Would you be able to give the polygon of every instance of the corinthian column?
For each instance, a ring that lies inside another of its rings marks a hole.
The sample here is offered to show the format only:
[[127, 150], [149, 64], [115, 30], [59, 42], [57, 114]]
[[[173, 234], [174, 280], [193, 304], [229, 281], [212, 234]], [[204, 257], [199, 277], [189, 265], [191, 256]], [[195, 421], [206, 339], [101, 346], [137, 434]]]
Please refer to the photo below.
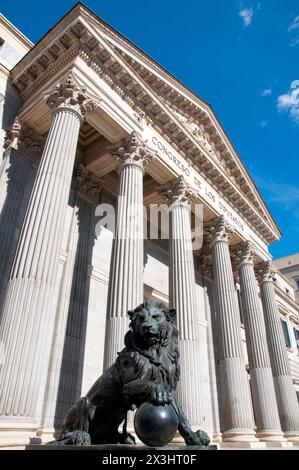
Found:
[[177, 313], [177, 324], [179, 332], [179, 337], [181, 376], [177, 392], [178, 398], [186, 414], [192, 425], [199, 425], [201, 421], [200, 410], [200, 389], [201, 385], [200, 374], [199, 314], [196, 303], [194, 266], [192, 245], [191, 222], [191, 205], [197, 194], [189, 188], [183, 177], [179, 177], [171, 183], [160, 188], [159, 192], [168, 198], [170, 219], [169, 256], [169, 306], [175, 308]]
[[270, 262], [264, 262], [257, 266], [257, 270], [260, 281], [260, 286], [267, 337], [275, 389], [282, 430], [283, 430], [287, 439], [294, 441], [299, 441], [299, 409], [291, 374], [290, 367], [283, 335], [273, 282], [273, 278], [275, 271]]
[[264, 441], [283, 440], [283, 435], [281, 429], [270, 362], [261, 302], [259, 298], [257, 282], [255, 277], [253, 260], [256, 254], [252, 245], [249, 241], [237, 246], [236, 250], [239, 261], [238, 268], [240, 282], [246, 340], [250, 370], [252, 396], [254, 406], [257, 430], [257, 437]]
[[124, 346], [124, 336], [128, 329], [128, 321], [127, 314], [128, 310], [133, 309], [143, 302], [143, 265], [144, 261], [143, 234], [143, 183], [144, 165], [154, 156], [134, 131], [128, 138], [124, 139], [112, 149], [112, 155], [119, 160], [119, 177], [117, 219], [111, 266], [107, 310], [104, 358], [104, 368], [108, 367], [115, 361], [117, 354]]
[[75, 83], [71, 75], [47, 95], [47, 104], [54, 109], [50, 128], [24, 220], [10, 277], [0, 329], [0, 338], [4, 352], [4, 358], [0, 373], [0, 414], [2, 427], [24, 427], [35, 429], [40, 422], [55, 316], [55, 296], [57, 288], [58, 261], [64, 224], [64, 215], [67, 205], [79, 131], [85, 111], [93, 107], [92, 103]]
[[223, 441], [251, 441], [256, 439], [253, 430], [254, 425], [250, 392], [242, 349], [240, 325], [238, 307], [229, 248], [229, 238], [233, 231], [222, 215], [212, 223], [210, 230], [212, 242], [213, 284], [217, 314], [219, 341], [219, 361], [221, 373], [221, 387], [223, 399], [224, 426]]

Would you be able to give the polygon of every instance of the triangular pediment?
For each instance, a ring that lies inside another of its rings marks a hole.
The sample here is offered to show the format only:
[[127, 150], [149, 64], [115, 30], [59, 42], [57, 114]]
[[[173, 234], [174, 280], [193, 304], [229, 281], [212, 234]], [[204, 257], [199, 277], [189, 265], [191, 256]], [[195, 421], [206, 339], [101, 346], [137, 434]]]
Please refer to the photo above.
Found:
[[269, 243], [279, 238], [280, 233], [268, 209], [249, 174], [210, 106], [170, 74], [152, 59], [82, 4], [77, 4], [57, 25], [52, 28], [12, 71], [13, 83], [17, 86], [24, 101], [44, 85], [45, 81], [54, 76], [79, 54], [120, 96], [170, 143], [176, 151], [206, 179], [259, 233]]

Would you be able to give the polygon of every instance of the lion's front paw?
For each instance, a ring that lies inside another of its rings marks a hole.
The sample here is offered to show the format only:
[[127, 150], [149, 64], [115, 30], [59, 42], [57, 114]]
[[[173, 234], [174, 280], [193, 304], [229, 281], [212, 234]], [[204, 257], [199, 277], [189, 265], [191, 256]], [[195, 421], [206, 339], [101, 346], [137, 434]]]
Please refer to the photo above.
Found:
[[88, 433], [84, 431], [76, 430], [78, 431], [65, 432], [58, 438], [56, 443], [59, 445], [69, 445], [86, 446], [91, 444], [91, 439], [89, 433]]
[[173, 400], [172, 394], [166, 390], [164, 388], [161, 384], [153, 384], [149, 399], [153, 404], [157, 405], [161, 405], [170, 404]]
[[194, 445], [207, 446], [210, 444], [210, 440], [209, 437], [206, 432], [201, 430], [197, 430], [196, 432], [192, 432], [189, 437], [185, 439], [186, 445]]

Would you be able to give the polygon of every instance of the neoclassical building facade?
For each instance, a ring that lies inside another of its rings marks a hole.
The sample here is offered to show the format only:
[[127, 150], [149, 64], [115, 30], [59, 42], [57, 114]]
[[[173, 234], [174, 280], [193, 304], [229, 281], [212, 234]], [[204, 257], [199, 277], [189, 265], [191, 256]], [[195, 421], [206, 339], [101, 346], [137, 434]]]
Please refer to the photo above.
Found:
[[[3, 154], [0, 169], [0, 446], [23, 445], [35, 436], [46, 442], [60, 426], [65, 412], [76, 399], [83, 395], [123, 347], [123, 338], [128, 326], [126, 312], [151, 297], [176, 309], [180, 334], [181, 378], [178, 394], [192, 426], [205, 429], [216, 443], [254, 447], [295, 445], [299, 440], [299, 360], [294, 333], [299, 323], [299, 309], [287, 280], [274, 269], [268, 247], [282, 236], [255, 185], [210, 106], [119, 33], [79, 3], [34, 46], [1, 16], [1, 103]], [[168, 206], [169, 237], [165, 237], [159, 216], [153, 221], [150, 212], [161, 204]], [[103, 222], [111, 206], [117, 214], [114, 229]], [[11, 65], [3, 60], [11, 43], [18, 54]], [[203, 243], [194, 247], [193, 238], [198, 229]], [[282, 322], [286, 322], [291, 344], [286, 344], [286, 329]], [[199, 228], [196, 207], [201, 207], [201, 222]], [[160, 236], [150, 237], [153, 224]]]

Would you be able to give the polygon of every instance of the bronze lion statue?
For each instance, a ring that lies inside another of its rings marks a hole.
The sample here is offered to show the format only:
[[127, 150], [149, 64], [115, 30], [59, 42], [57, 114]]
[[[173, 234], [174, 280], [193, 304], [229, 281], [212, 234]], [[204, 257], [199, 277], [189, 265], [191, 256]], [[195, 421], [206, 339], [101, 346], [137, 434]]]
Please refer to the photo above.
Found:
[[[118, 443], [135, 444], [135, 438], [127, 432], [127, 411], [134, 409], [146, 401], [158, 405], [171, 404], [178, 416], [178, 430], [185, 441], [187, 445], [195, 445], [208, 446], [210, 437], [203, 431], [193, 432], [187, 419], [174, 394], [180, 374], [179, 365], [178, 330], [175, 324], [175, 309], [166, 309], [161, 303], [149, 301], [140, 305], [134, 310], [128, 312], [130, 320], [130, 329], [125, 336], [125, 348], [120, 352], [114, 364], [104, 372], [102, 376], [95, 382], [85, 397], [78, 400], [66, 414], [62, 433], [54, 443], [59, 444], [87, 445], [92, 444], [113, 444]], [[124, 422], [122, 432], [119, 432], [119, 426]]]

